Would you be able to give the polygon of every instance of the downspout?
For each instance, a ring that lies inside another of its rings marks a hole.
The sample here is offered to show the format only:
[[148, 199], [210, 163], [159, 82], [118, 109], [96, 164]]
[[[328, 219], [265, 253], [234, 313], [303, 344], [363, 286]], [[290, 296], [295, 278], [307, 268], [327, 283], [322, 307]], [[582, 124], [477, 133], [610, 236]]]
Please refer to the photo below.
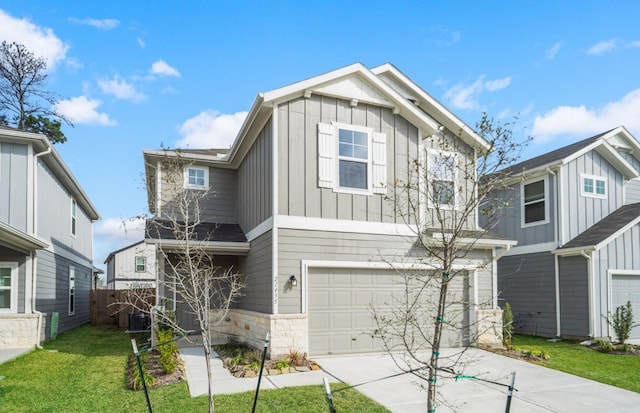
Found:
[[592, 270], [593, 263], [592, 256], [585, 251], [581, 249], [580, 254], [587, 259], [588, 263], [587, 273], [588, 277], [588, 296], [590, 297], [589, 302], [589, 337], [593, 338], [595, 330], [595, 317], [594, 313], [595, 309], [595, 287], [592, 278], [593, 271]]
[[[31, 297], [32, 309], [32, 313], [37, 314], [38, 316], [36, 338], [36, 346], [38, 349], [42, 349], [40, 342], [40, 336], [42, 325], [43, 313], [36, 309], [36, 292], [37, 270], [38, 261], [36, 252], [32, 250], [31, 254], [32, 266], [32, 293]], [[45, 151], [35, 154], [34, 158], [33, 175], [33, 209], [32, 207], [33, 214], [32, 218], [33, 224], [33, 232], [34, 236], [37, 235], [38, 223], [37, 219], [38, 203], [37, 197], [38, 191], [37, 179], [38, 165], [38, 158], [51, 153], [52, 151], [52, 147], [49, 143], [49, 147]]]
[[[557, 249], [564, 244], [564, 233], [562, 216], [563, 192], [561, 186], [561, 176], [562, 167], [560, 167], [557, 172], [552, 171], [551, 168], [547, 168], [548, 173], [554, 176], [556, 197], [554, 204], [554, 216], [555, 220], [554, 231], [554, 240]], [[561, 337], [561, 320], [560, 299], [559, 260], [558, 255], [554, 255], [554, 272], [555, 294], [556, 316], [556, 337]]]
[[561, 326], [560, 299], [559, 264], [559, 258], [557, 254], [555, 254], [554, 257], [555, 282], [555, 294], [556, 316], [556, 336], [558, 339], [561, 335]]

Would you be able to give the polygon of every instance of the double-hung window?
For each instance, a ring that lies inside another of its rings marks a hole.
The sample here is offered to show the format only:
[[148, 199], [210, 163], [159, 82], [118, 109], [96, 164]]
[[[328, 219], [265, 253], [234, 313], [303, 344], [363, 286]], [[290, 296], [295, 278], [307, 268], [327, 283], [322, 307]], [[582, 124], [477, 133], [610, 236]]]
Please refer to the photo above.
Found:
[[367, 127], [334, 122], [330, 124], [318, 123], [318, 187], [329, 188], [336, 192], [367, 195], [376, 194], [386, 194], [386, 181], [387, 177], [386, 168], [386, 135]]
[[204, 190], [208, 189], [208, 183], [209, 179], [208, 168], [205, 167], [189, 166], [184, 169], [184, 187], [189, 189]]
[[135, 259], [135, 272], [145, 272], [146, 270], [146, 257], [142, 256], [136, 256]]
[[547, 223], [549, 218], [548, 215], [548, 187], [548, 181], [546, 177], [538, 180], [526, 182], [521, 185], [522, 213], [522, 227]]
[[582, 196], [598, 198], [607, 198], [607, 190], [606, 179], [603, 177], [584, 174], [581, 174], [581, 194]]
[[71, 209], [70, 213], [71, 217], [71, 235], [75, 237], [76, 236], [77, 226], [77, 203], [76, 201], [72, 199], [71, 202]]
[[76, 279], [75, 274], [75, 267], [69, 265], [69, 288], [68, 292], [69, 294], [69, 298], [68, 315], [75, 315], [75, 305], [76, 301], [75, 300], [76, 292], [75, 283]]
[[427, 158], [426, 183], [428, 187], [428, 203], [429, 207], [436, 207], [455, 208], [457, 199], [456, 188], [457, 164], [457, 155], [453, 152], [434, 150], [427, 150]]
[[17, 276], [18, 268], [18, 264], [14, 262], [0, 262], [0, 312], [17, 313], [18, 293]]

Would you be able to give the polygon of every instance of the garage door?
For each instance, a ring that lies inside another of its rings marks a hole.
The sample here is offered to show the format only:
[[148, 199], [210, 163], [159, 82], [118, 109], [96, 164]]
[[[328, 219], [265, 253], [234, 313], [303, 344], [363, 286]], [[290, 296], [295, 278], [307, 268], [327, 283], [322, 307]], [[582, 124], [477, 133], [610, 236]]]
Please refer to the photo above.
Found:
[[[612, 311], [614, 312], [617, 307], [624, 305], [629, 301], [632, 305], [633, 314], [636, 324], [640, 318], [640, 275], [612, 275]], [[636, 339], [640, 339], [640, 326], [636, 326], [632, 331], [629, 338]]]
[[[404, 280], [393, 270], [352, 269], [309, 269], [308, 280], [309, 353], [312, 355], [380, 352], [384, 350], [381, 340], [373, 336], [377, 326], [373, 318], [372, 307], [379, 314], [388, 314], [395, 299], [402, 299], [404, 288]], [[455, 333], [448, 331], [443, 338], [444, 342], [450, 345], [461, 345], [466, 335], [457, 330]], [[467, 319], [467, 311], [457, 311], [462, 318]], [[459, 286], [468, 284], [460, 278]], [[425, 317], [425, 321], [433, 318]]]

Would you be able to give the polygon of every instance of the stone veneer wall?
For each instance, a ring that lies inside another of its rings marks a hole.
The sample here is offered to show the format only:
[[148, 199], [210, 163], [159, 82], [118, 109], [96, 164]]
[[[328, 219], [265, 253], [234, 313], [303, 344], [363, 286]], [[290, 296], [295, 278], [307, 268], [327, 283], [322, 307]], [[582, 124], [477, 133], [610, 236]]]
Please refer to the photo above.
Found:
[[477, 322], [476, 327], [476, 345], [502, 346], [502, 330], [503, 326], [502, 319], [502, 310], [498, 308], [499, 309], [482, 309], [476, 311]]
[[[233, 309], [228, 312], [227, 322], [211, 328], [214, 330], [239, 336], [244, 341], [253, 347], [261, 348], [268, 332], [271, 336], [268, 351], [269, 358], [280, 358], [286, 356], [291, 349], [303, 353], [308, 353], [308, 331], [307, 314], [288, 314], [274, 315], [238, 309]], [[220, 334], [219, 339], [225, 334]]]
[[34, 347], [37, 343], [37, 330], [38, 314], [0, 314], [0, 348], [25, 348]]

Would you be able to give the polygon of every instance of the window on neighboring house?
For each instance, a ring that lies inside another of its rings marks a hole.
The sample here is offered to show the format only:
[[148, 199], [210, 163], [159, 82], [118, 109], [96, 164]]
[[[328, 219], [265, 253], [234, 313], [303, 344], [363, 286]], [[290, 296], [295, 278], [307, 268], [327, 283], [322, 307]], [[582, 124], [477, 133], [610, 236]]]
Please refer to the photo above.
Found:
[[77, 205], [76, 201], [72, 199], [71, 202], [71, 235], [75, 237], [76, 236], [77, 224]]
[[0, 312], [9, 312], [13, 313], [17, 312], [17, 299], [18, 291], [17, 278], [18, 264], [13, 262], [0, 262]]
[[75, 267], [69, 265], [69, 298], [68, 315], [74, 315], [75, 313]]
[[185, 176], [184, 183], [185, 188], [202, 190], [206, 190], [208, 187], [208, 168], [202, 167], [190, 166], [185, 169]]
[[337, 192], [343, 192], [369, 195], [375, 193], [386, 194], [386, 135], [366, 127], [337, 123], [330, 124], [318, 123], [318, 186], [332, 189]]
[[523, 183], [521, 187], [522, 207], [522, 222], [523, 226], [542, 224], [548, 222], [547, 201], [547, 178], [527, 183]]
[[456, 193], [455, 186], [456, 180], [457, 158], [455, 153], [443, 151], [428, 150], [428, 164], [427, 183], [430, 187], [429, 194], [429, 205], [433, 206], [437, 205], [454, 208], [456, 204]]
[[606, 183], [606, 179], [602, 177], [583, 174], [581, 174], [582, 184], [581, 191], [581, 195], [590, 197], [601, 198], [606, 198], [607, 194]]
[[142, 256], [136, 256], [135, 259], [135, 272], [145, 272], [146, 270], [146, 257]]

